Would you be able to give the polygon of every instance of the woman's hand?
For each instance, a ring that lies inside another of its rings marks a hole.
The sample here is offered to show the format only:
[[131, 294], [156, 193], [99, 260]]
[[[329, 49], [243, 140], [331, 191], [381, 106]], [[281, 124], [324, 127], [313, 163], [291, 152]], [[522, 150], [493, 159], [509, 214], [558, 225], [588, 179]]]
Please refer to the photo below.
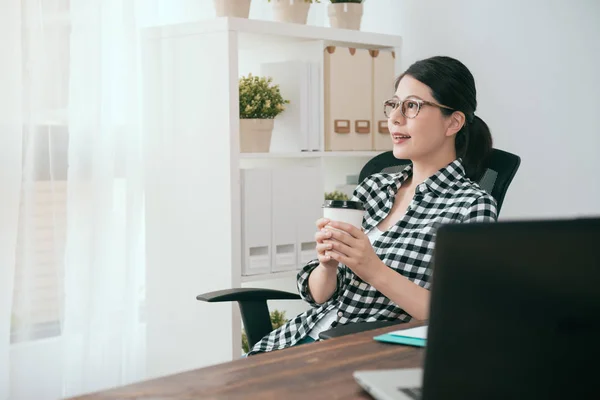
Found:
[[[383, 264], [375, 252], [366, 233], [350, 224], [334, 221], [332, 221], [324, 228], [332, 234], [329, 239], [322, 240], [324, 245], [331, 246], [331, 250], [326, 250], [324, 255], [330, 257], [334, 260], [343, 264], [350, 268], [353, 272], [366, 282], [371, 283], [373, 278], [380, 270]], [[327, 226], [339, 230], [327, 229]]]
[[326, 252], [332, 250], [333, 247], [331, 243], [325, 243], [324, 241], [331, 238], [331, 232], [324, 229], [326, 225], [330, 223], [330, 220], [323, 218], [316, 221], [318, 231], [315, 235], [315, 240], [317, 243], [316, 249], [317, 251], [318, 259], [321, 265], [326, 268], [338, 268], [339, 262], [331, 257], [331, 255], [326, 254]]

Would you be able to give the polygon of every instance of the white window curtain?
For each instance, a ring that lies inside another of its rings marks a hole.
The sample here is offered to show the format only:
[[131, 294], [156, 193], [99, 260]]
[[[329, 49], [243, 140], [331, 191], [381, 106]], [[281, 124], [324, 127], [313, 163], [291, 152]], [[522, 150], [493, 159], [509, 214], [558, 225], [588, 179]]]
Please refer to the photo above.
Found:
[[127, 384], [144, 378], [145, 360], [143, 312], [144, 298], [144, 203], [138, 53], [140, 6], [149, 3], [120, 0], [3, 0], [0, 11], [0, 181], [2, 204], [0, 213], [0, 399], [55, 399]]
[[[0, 0], [0, 335], [0, 399], [56, 399], [131, 383], [145, 378], [145, 314], [153, 311], [144, 309], [144, 192], [142, 150], [139, 45], [140, 27], [213, 18], [213, 0]], [[380, 15], [387, 15], [392, 0], [367, 1], [363, 26], [365, 30], [381, 31]], [[271, 3], [254, 0], [249, 16], [254, 19], [271, 19]], [[311, 11], [309, 24], [326, 25], [326, 5], [320, 4]]]

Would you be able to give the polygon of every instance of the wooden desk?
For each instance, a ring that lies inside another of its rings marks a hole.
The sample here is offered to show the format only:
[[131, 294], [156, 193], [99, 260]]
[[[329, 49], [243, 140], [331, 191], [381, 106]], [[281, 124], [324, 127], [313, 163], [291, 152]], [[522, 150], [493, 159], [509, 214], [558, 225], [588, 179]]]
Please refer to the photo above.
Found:
[[372, 399], [369, 395], [361, 389], [352, 376], [353, 371], [361, 369], [384, 369], [422, 366], [424, 351], [420, 348], [380, 343], [373, 340], [373, 336], [394, 330], [422, 325], [422, 323], [408, 323], [374, 330], [262, 354], [217, 365], [76, 398], [82, 400], [135, 399], [140, 400], [178, 399], [291, 399], [295, 398], [310, 399]]

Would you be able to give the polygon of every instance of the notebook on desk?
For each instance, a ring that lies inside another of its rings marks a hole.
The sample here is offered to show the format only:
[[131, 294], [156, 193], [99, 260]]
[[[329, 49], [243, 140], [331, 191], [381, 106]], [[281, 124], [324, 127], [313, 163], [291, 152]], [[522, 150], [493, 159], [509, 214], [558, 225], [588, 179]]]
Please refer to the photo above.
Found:
[[425, 347], [426, 343], [427, 331], [428, 327], [426, 326], [412, 328], [399, 330], [380, 335], [374, 337], [374, 339], [381, 342], [405, 345], [421, 347]]
[[429, 322], [426, 337], [424, 369], [361, 370], [354, 373], [355, 380], [377, 400], [420, 399], [424, 400], [519, 399], [579, 399], [598, 398], [598, 364], [600, 360], [600, 260], [600, 218], [590, 219], [444, 225], [438, 229], [435, 248]]

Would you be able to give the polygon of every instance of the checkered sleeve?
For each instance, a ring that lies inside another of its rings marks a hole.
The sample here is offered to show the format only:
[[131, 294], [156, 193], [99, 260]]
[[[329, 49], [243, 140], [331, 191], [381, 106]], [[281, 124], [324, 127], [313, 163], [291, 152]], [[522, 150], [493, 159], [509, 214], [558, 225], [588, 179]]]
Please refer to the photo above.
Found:
[[[311, 261], [298, 272], [297, 279], [297, 285], [299, 294], [301, 298], [313, 307], [319, 307], [320, 305], [315, 302], [310, 293], [308, 285], [309, 277], [313, 270], [317, 268], [320, 262], [316, 259]], [[345, 266], [339, 266], [337, 273], [337, 282], [336, 289], [329, 301], [336, 301], [347, 285], [347, 280], [345, 276]]]
[[497, 204], [494, 198], [488, 194], [484, 194], [474, 199], [471, 205], [466, 210], [466, 212], [461, 222], [463, 223], [478, 222], [497, 222]]
[[367, 204], [370, 194], [370, 189], [373, 184], [373, 177], [367, 177], [354, 189], [353, 194], [351, 200], [356, 201], [362, 202], [363, 204]]

